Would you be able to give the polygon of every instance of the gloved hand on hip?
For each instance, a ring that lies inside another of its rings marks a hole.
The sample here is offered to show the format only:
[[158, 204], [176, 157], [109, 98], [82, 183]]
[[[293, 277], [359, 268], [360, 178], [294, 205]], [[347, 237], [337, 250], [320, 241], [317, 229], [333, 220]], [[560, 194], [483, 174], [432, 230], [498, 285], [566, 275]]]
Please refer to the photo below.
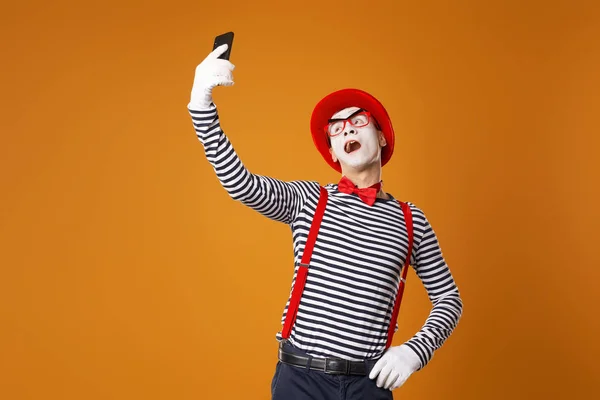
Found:
[[196, 68], [194, 80], [189, 107], [192, 109], [208, 109], [213, 100], [212, 97], [212, 90], [217, 86], [230, 86], [234, 84], [232, 73], [235, 67], [229, 60], [219, 59], [218, 57], [226, 51], [228, 47], [226, 43], [214, 49]]
[[370, 380], [377, 378], [376, 383], [378, 387], [393, 390], [399, 387], [416, 371], [420, 368], [420, 359], [411, 348], [404, 344], [399, 346], [390, 347], [376, 363], [369, 375]]

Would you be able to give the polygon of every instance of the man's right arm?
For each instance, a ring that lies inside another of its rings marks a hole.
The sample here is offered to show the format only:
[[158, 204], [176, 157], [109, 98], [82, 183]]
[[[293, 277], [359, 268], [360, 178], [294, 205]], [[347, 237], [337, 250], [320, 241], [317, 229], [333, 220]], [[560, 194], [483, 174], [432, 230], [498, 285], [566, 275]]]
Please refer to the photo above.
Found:
[[213, 51], [197, 66], [188, 109], [198, 138], [204, 147], [206, 156], [222, 185], [233, 199], [237, 200], [274, 220], [290, 224], [295, 218], [309, 196], [319, 196], [319, 184], [315, 182], [298, 181], [286, 182], [268, 177], [250, 173], [242, 163], [229, 140], [220, 127], [217, 109], [212, 99], [212, 90], [217, 86], [233, 86], [233, 79], [232, 72], [235, 67], [227, 60], [217, 58], [227, 49], [227, 45], [222, 45]]
[[309, 196], [317, 196], [319, 192], [319, 186], [318, 182], [300, 181], [286, 182], [276, 179], [251, 173], [242, 163], [228, 138], [221, 129], [216, 107], [213, 102], [206, 108], [195, 107], [191, 102], [188, 108], [198, 138], [204, 149], [206, 157], [213, 168], [223, 188], [228, 192], [232, 199], [237, 200], [266, 216], [274, 220], [286, 223], [291, 223]]

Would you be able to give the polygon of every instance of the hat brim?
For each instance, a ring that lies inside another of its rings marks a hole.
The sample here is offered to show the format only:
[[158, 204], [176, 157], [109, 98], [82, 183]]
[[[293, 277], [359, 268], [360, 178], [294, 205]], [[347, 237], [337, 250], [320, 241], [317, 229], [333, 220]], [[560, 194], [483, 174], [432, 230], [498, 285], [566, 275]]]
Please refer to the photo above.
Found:
[[369, 111], [376, 120], [387, 142], [386, 146], [382, 148], [381, 162], [383, 167], [391, 158], [394, 148], [395, 136], [391, 120], [384, 106], [373, 96], [368, 93], [358, 89], [349, 88], [336, 91], [324, 97], [315, 107], [312, 114], [310, 124], [311, 132], [314, 144], [325, 160], [332, 168], [341, 173], [341, 166], [339, 162], [334, 162], [331, 156], [330, 149], [324, 128], [333, 115], [343, 109], [350, 107], [358, 107], [363, 109]]

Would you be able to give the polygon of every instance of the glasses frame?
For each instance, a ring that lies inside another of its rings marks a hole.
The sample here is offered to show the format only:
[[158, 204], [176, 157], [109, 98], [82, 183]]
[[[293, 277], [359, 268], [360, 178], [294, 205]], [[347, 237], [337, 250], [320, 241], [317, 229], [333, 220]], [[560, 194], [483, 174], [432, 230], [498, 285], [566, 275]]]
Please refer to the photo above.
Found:
[[[352, 118], [358, 115], [363, 114], [367, 115], [367, 123], [364, 125], [360, 125], [357, 127], [363, 127], [369, 125], [372, 119], [371, 113], [368, 111], [363, 109], [359, 109], [348, 117], [343, 119], [332, 119], [328, 120], [328, 122], [324, 127], [325, 132], [328, 137], [335, 137], [342, 133], [346, 127], [346, 123], [350, 122], [350, 125], [355, 126], [350, 120]], [[343, 126], [339, 133], [335, 134], [330, 134], [329, 129], [330, 125], [335, 122], [339, 122], [343, 122]]]

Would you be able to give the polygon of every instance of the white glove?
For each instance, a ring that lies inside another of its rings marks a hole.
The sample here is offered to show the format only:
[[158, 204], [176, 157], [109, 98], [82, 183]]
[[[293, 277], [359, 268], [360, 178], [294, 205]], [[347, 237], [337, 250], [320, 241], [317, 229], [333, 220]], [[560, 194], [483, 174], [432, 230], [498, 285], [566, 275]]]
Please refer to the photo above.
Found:
[[390, 347], [377, 362], [370, 373], [369, 378], [374, 379], [377, 377], [376, 383], [378, 387], [382, 387], [391, 391], [401, 386], [409, 377], [409, 376], [420, 368], [420, 360], [417, 354], [406, 345], [405, 344], [398, 346]]
[[208, 109], [212, 102], [212, 91], [215, 86], [230, 86], [234, 84], [232, 74], [235, 67], [230, 61], [217, 58], [227, 50], [228, 44], [223, 44], [215, 49], [196, 67], [194, 80], [189, 107], [193, 109]]

